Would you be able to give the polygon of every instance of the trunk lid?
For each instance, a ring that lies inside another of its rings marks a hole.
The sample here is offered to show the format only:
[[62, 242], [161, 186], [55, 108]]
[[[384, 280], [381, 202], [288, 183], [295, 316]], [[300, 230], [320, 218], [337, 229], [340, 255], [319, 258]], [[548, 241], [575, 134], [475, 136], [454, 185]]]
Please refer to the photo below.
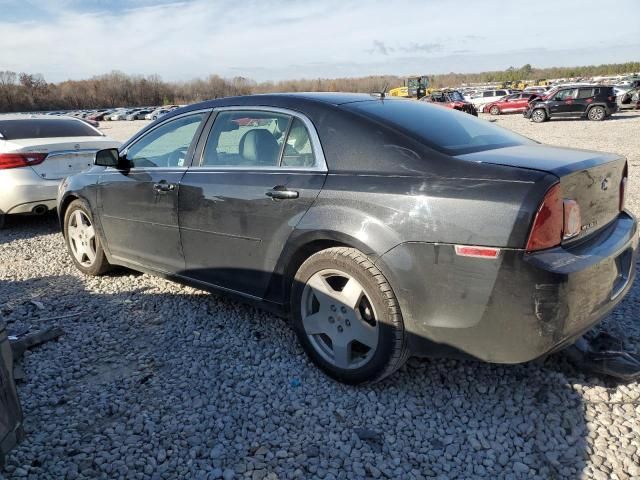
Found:
[[97, 137], [77, 137], [30, 139], [15, 139], [10, 141], [12, 148], [8, 151], [17, 152], [27, 152], [48, 153], [47, 157], [42, 163], [31, 167], [40, 177], [50, 180], [57, 180], [80, 172], [92, 166], [96, 151], [101, 149], [119, 147], [120, 143], [109, 138]]
[[563, 244], [572, 243], [604, 227], [616, 218], [619, 213], [621, 186], [627, 159], [614, 154], [539, 145], [524, 145], [484, 151], [462, 155], [457, 157], [465, 160], [502, 165], [548, 172], [559, 178], [563, 198], [574, 200], [580, 205], [581, 223], [579, 235], [564, 241]]

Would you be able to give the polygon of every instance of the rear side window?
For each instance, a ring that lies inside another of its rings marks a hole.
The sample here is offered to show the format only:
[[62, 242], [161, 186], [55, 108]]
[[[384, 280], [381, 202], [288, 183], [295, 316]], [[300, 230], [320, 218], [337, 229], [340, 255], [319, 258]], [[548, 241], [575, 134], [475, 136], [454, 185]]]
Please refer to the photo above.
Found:
[[533, 144], [531, 140], [465, 113], [452, 111], [424, 102], [413, 102], [401, 100], [390, 100], [388, 101], [368, 101], [345, 104], [345, 108], [373, 119], [381, 123], [406, 133], [433, 149], [449, 155], [458, 155], [480, 151], [518, 145]]
[[584, 99], [591, 98], [593, 95], [593, 89], [591, 88], [583, 88], [579, 89], [578, 97], [576, 98], [580, 99]]
[[50, 119], [22, 119], [0, 120], [0, 133], [5, 140], [22, 139], [50, 138], [59, 137], [72, 137], [101, 136], [93, 128], [81, 121], [71, 119], [57, 118]]
[[496, 94], [496, 96], [504, 96], [508, 93], [507, 92], [503, 90], [500, 90], [495, 92]]

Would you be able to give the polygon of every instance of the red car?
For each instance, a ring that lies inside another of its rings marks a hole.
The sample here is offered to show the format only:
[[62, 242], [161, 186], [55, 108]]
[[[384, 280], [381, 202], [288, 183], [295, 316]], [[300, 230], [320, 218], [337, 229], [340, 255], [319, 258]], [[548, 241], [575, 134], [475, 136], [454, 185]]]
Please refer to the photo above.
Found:
[[420, 100], [433, 103], [452, 109], [458, 110], [472, 115], [477, 116], [477, 111], [474, 105], [466, 101], [461, 93], [455, 90], [439, 90], [427, 95]]
[[540, 95], [528, 92], [523, 92], [519, 93], [516, 93], [503, 97], [497, 101], [486, 104], [483, 109], [483, 113], [489, 113], [493, 115], [498, 115], [502, 113], [521, 113], [525, 111], [529, 102], [535, 98], [541, 97]]

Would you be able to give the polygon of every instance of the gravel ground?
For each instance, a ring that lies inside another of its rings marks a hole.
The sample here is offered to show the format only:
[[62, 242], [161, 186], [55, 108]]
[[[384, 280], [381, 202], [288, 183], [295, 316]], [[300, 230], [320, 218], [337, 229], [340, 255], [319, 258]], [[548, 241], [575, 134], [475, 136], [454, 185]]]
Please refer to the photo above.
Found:
[[[332, 382], [310, 364], [282, 319], [241, 304], [153, 277], [123, 270], [102, 278], [83, 278], [71, 265], [53, 215], [42, 218], [14, 218], [0, 234], [0, 312], [13, 330], [61, 325], [66, 335], [27, 354], [23, 363], [26, 379], [18, 385], [26, 416], [27, 441], [11, 454], [5, 473], [6, 478], [60, 479], [65, 478], [143, 479], [286, 478], [460, 478], [619, 479], [640, 478], [640, 384], [618, 384], [587, 376], [573, 370], [560, 355], [541, 363], [506, 366], [447, 360], [410, 360], [402, 370], [378, 385], [355, 388]], [[497, 123], [547, 143], [613, 151], [627, 155], [631, 164], [631, 208], [638, 213], [637, 166], [640, 162], [640, 116], [626, 113], [619, 119], [599, 123], [566, 121], [532, 125], [520, 116], [498, 117]], [[640, 349], [640, 328], [634, 310], [640, 298], [640, 282], [603, 325], [608, 331], [623, 335], [629, 348]], [[123, 141], [144, 122], [106, 123], [105, 132]]]

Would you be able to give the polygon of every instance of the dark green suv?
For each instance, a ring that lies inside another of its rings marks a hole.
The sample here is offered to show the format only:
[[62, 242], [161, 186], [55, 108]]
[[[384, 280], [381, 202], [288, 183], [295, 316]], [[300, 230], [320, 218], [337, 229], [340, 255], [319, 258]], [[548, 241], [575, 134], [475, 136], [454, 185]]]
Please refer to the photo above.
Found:
[[612, 86], [596, 85], [582, 85], [578, 86], [565, 86], [552, 89], [548, 94], [541, 98], [536, 98], [531, 101], [523, 114], [525, 118], [529, 118], [536, 123], [540, 123], [552, 118], [573, 117], [587, 118], [594, 121], [599, 121], [603, 120], [618, 110], [615, 93]]

